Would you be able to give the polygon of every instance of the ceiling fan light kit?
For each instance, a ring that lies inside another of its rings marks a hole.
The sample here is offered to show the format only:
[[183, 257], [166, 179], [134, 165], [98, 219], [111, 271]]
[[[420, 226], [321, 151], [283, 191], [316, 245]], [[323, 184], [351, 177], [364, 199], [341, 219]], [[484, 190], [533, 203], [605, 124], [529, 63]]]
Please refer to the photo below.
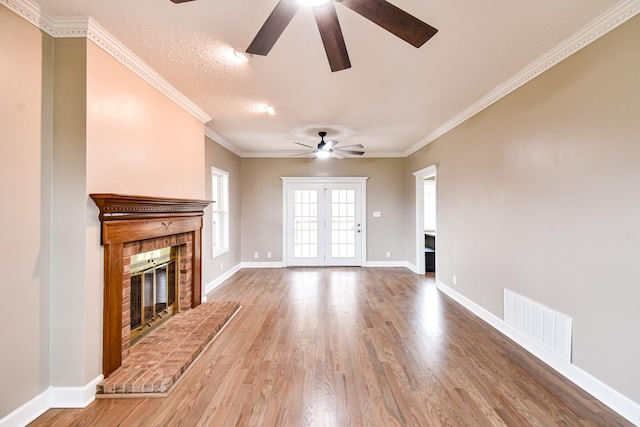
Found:
[[233, 52], [235, 59], [236, 57], [239, 62], [245, 63], [249, 62], [249, 61], [251, 54], [245, 52], [245, 49], [234, 49]]
[[253, 105], [254, 110], [259, 113], [265, 113], [270, 115], [274, 115], [276, 111], [276, 108], [267, 104], [261, 103]]

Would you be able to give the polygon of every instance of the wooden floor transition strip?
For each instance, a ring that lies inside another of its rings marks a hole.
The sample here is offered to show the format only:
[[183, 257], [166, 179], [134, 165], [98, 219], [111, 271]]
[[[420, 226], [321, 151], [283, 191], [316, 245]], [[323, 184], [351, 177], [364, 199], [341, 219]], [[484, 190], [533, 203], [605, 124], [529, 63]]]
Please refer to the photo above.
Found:
[[165, 397], [169, 395], [187, 371], [213, 341], [235, 315], [241, 307], [238, 302], [208, 302], [186, 312], [177, 314], [132, 347], [129, 355], [119, 368], [97, 385], [97, 398], [156, 397]]

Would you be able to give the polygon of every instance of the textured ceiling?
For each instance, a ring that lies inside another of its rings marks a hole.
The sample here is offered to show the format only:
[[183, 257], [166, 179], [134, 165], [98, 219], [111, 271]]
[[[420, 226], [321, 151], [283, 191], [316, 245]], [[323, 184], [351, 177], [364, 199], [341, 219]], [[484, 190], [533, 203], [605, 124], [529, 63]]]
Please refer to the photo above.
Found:
[[[331, 73], [310, 6], [302, 6], [267, 57], [254, 56], [245, 64], [234, 57], [232, 48], [245, 49], [276, 5], [277, 0], [200, 0], [176, 5], [168, 0], [36, 0], [44, 13], [55, 17], [90, 16], [213, 118], [207, 126], [243, 154], [285, 155], [280, 150], [295, 149], [292, 140], [313, 145], [318, 142], [317, 131], [324, 130], [343, 145], [362, 143], [368, 155], [400, 155], [495, 88], [616, 4], [616, 0], [572, 0], [504, 1], [390, 0], [393, 4], [437, 28], [439, 32], [419, 50], [338, 3], [336, 8], [353, 68]], [[255, 103], [266, 103], [277, 108], [273, 116], [256, 110]]]

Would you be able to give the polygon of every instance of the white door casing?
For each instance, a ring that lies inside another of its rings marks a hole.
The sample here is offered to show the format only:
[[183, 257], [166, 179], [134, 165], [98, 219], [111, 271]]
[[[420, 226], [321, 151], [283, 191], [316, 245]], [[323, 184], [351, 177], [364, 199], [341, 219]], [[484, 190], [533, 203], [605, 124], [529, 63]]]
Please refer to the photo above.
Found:
[[[435, 164], [417, 171], [412, 174], [415, 176], [416, 200], [416, 227], [415, 231], [416, 245], [416, 263], [413, 269], [417, 274], [425, 274], [425, 270], [424, 239], [424, 178], [437, 174], [437, 166], [439, 165]], [[436, 243], [437, 241], [437, 232], [436, 234]], [[436, 267], [436, 278], [437, 276], [437, 269]], [[435, 247], [438, 247], [437, 242]]]

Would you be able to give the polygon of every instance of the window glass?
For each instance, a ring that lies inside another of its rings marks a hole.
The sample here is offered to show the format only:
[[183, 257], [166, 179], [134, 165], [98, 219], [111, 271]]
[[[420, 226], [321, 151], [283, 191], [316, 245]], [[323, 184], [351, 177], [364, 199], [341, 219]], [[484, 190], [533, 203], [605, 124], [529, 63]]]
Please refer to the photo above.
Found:
[[214, 202], [212, 204], [212, 257], [216, 257], [229, 251], [229, 213], [228, 209], [229, 203], [229, 177], [228, 172], [216, 168], [212, 168], [212, 198]]

